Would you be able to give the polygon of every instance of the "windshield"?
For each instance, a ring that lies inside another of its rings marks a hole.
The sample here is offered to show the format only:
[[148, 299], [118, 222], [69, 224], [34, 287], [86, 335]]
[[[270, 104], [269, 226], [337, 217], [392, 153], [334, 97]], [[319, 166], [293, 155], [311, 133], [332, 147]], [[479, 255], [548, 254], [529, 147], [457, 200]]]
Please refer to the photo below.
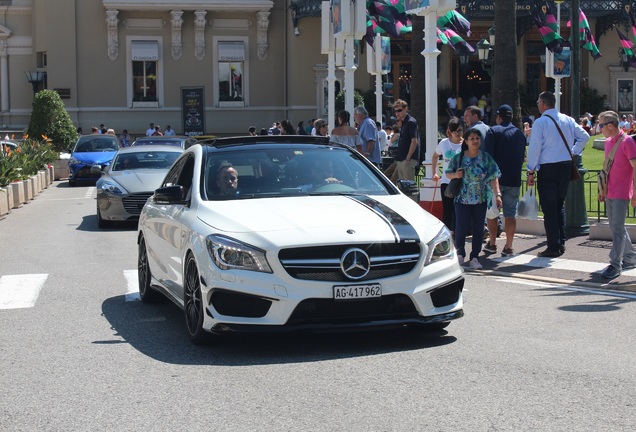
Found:
[[74, 152], [104, 152], [115, 151], [119, 149], [119, 146], [117, 142], [117, 138], [114, 136], [104, 136], [96, 135], [95, 137], [91, 136], [87, 138], [83, 138], [78, 141], [75, 147]]
[[384, 195], [394, 192], [386, 178], [360, 160], [359, 156], [347, 149], [328, 147], [293, 147], [288, 145], [269, 149], [239, 150], [208, 153], [205, 169], [205, 185], [207, 199], [235, 199], [259, 197], [344, 194]]
[[112, 166], [112, 171], [119, 171], [145, 169], [169, 169], [177, 158], [179, 157], [180, 153], [176, 152], [154, 151], [147, 152], [141, 152], [118, 154], [114, 160]]

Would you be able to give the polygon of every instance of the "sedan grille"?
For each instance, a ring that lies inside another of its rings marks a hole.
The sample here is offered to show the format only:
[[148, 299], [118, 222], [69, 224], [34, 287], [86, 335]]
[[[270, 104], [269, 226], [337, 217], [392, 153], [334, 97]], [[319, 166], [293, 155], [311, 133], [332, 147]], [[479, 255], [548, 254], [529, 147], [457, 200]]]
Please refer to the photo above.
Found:
[[373, 321], [418, 318], [419, 316], [412, 301], [408, 296], [401, 294], [396, 294], [374, 299], [365, 299], [338, 301], [331, 299], [307, 299], [298, 304], [287, 324], [328, 323], [334, 324], [361, 323]]
[[374, 280], [386, 278], [408, 273], [415, 267], [420, 257], [420, 245], [416, 243], [392, 243], [384, 244], [341, 245], [282, 249], [278, 255], [281, 263], [289, 275], [297, 279], [308, 280], [341, 282], [352, 281], [344, 273], [341, 267], [341, 263], [344, 253], [351, 248], [361, 249], [369, 255], [370, 266], [368, 274], [356, 281]]
[[152, 192], [145, 192], [143, 193], [131, 194], [123, 198], [122, 201], [124, 207], [127, 212], [133, 215], [139, 215], [142, 209], [150, 196], [152, 196]]
[[78, 179], [80, 178], [85, 179], [89, 179], [98, 178], [102, 175], [100, 173], [96, 174], [91, 172], [91, 167], [89, 167], [85, 166], [76, 172], [74, 178]]

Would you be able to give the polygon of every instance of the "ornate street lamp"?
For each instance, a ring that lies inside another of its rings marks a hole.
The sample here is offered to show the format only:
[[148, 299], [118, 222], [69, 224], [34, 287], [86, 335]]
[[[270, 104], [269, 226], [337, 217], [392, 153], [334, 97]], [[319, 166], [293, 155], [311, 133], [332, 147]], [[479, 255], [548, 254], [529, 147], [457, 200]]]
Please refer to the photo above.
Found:
[[619, 54], [621, 61], [621, 65], [626, 73], [629, 71], [630, 65], [629, 59], [623, 48], [619, 48]]
[[484, 38], [477, 43], [478, 58], [484, 70], [490, 74], [488, 75], [492, 75], [492, 63], [493, 61], [491, 44]]
[[34, 97], [37, 92], [39, 88], [39, 84], [43, 81], [45, 76], [45, 72], [37, 70], [33, 71], [29, 71], [25, 72], [27, 79], [28, 82], [32, 84], [32, 86], [34, 95]]

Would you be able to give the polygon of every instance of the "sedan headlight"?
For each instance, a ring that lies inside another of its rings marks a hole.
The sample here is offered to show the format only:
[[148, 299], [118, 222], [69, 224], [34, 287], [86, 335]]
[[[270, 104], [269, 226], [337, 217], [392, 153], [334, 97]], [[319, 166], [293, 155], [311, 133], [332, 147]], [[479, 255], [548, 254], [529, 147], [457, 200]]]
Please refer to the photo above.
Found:
[[453, 257], [454, 249], [452, 236], [449, 230], [444, 225], [437, 236], [428, 243], [428, 251], [425, 263], [427, 265], [433, 262], [444, 259], [450, 259]]
[[103, 191], [115, 194], [121, 194], [125, 193], [122, 187], [117, 184], [113, 182], [110, 182], [106, 181], [101, 184], [101, 188]]
[[70, 159], [69, 157], [68, 164], [71, 165], [80, 164], [85, 163], [73, 157], [71, 157]]
[[218, 235], [209, 235], [206, 240], [208, 251], [215, 264], [222, 270], [236, 269], [272, 273], [272, 271], [267, 261], [265, 251], [230, 238]]

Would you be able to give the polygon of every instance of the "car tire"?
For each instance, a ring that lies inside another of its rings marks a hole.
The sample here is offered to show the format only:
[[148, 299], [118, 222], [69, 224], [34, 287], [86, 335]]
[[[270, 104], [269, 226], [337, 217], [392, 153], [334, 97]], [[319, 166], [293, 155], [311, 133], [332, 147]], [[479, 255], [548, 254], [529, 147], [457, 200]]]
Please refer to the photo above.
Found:
[[138, 255], [138, 280], [139, 292], [141, 300], [146, 303], [156, 303], [163, 300], [163, 296], [151, 286], [151, 282], [152, 278], [149, 266], [148, 259], [147, 250], [143, 236], [139, 240]]
[[186, 260], [184, 279], [184, 311], [187, 330], [191, 342], [197, 345], [204, 345], [210, 342], [212, 335], [203, 329], [204, 312], [201, 291], [201, 284], [200, 277], [196, 261], [193, 255], [189, 254]]
[[108, 221], [102, 218], [99, 208], [97, 208], [96, 215], [97, 220], [97, 224], [99, 228], [108, 228], [113, 226], [113, 222], [112, 221]]

